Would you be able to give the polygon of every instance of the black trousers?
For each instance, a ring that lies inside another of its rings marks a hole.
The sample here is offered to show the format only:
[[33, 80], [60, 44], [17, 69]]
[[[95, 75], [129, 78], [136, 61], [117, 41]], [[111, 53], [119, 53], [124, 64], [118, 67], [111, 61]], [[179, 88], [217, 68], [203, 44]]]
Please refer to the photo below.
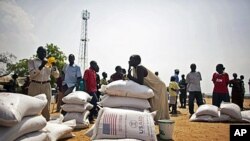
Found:
[[198, 106], [199, 106], [203, 104], [203, 102], [202, 93], [199, 91], [191, 91], [193, 92], [189, 92], [189, 113], [192, 114], [194, 113], [194, 100], [195, 98]]

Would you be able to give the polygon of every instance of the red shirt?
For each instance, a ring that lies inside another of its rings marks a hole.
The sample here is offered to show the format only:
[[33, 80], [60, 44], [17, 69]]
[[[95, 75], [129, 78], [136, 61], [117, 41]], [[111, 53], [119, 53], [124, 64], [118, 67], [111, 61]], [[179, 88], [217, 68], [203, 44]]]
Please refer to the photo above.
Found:
[[89, 68], [90, 69], [85, 70], [83, 78], [85, 81], [86, 87], [86, 91], [89, 93], [97, 92], [97, 88], [96, 77], [96, 73], [93, 69]]
[[214, 73], [213, 76], [212, 80], [214, 84], [214, 87], [213, 92], [216, 93], [227, 94], [229, 93], [228, 89], [229, 77], [227, 73], [220, 74], [216, 73]]

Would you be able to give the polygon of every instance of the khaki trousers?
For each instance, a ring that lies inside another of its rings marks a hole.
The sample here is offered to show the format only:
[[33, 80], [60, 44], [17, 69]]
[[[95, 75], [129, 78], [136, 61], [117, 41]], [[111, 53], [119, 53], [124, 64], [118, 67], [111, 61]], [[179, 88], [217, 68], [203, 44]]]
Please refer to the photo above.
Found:
[[35, 96], [41, 94], [45, 94], [47, 98], [48, 101], [46, 106], [45, 107], [42, 112], [42, 114], [46, 119], [48, 122], [50, 119], [50, 111], [49, 113], [50, 109], [51, 97], [52, 94], [51, 87], [50, 83], [41, 84], [33, 82], [31, 82], [29, 86], [28, 93], [28, 95], [33, 96]]

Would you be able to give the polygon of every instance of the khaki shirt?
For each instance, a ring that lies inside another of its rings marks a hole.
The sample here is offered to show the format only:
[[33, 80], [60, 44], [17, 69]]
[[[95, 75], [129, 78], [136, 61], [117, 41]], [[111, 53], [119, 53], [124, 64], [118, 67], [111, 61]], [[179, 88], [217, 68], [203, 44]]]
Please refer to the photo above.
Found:
[[39, 70], [39, 66], [40, 66], [42, 62], [43, 61], [37, 58], [33, 60], [29, 60], [28, 63], [28, 68], [30, 76], [30, 79], [33, 80], [42, 82], [45, 81], [49, 81], [51, 75], [55, 77], [56, 78], [60, 77], [59, 76], [59, 72], [56, 66], [48, 67], [46, 66], [41, 69], [43, 70]]

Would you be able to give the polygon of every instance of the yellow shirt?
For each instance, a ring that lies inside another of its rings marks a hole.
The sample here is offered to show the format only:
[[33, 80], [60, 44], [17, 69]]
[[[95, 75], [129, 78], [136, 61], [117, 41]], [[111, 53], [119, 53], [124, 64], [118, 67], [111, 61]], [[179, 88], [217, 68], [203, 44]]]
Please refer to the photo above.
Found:
[[[180, 88], [177, 82], [173, 81], [172, 80], [169, 84], [169, 92], [170, 96], [177, 96], [177, 92], [176, 91], [180, 89]], [[171, 89], [173, 89], [177, 90], [175, 91]]]

